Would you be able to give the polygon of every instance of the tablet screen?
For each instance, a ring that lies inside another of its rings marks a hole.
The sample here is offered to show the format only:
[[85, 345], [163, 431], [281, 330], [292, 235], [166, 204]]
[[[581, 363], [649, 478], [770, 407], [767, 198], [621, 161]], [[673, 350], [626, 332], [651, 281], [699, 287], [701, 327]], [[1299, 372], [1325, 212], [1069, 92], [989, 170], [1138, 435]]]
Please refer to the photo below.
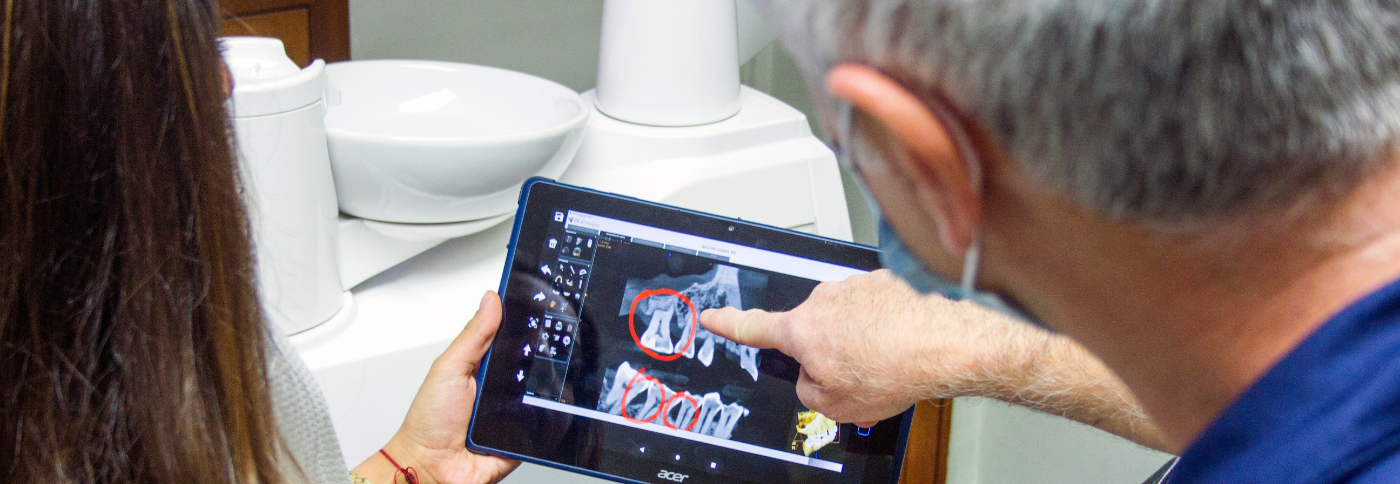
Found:
[[472, 428], [471, 442], [480, 448], [622, 480], [654, 482], [890, 482], [905, 416], [866, 429], [840, 424], [804, 407], [794, 392], [799, 366], [782, 353], [735, 344], [698, 326], [698, 312], [719, 307], [784, 311], [801, 304], [821, 281], [837, 281], [872, 269], [877, 258], [870, 249], [555, 185], [535, 183], [525, 198], [505, 287], [505, 318], [484, 372], [482, 398]]

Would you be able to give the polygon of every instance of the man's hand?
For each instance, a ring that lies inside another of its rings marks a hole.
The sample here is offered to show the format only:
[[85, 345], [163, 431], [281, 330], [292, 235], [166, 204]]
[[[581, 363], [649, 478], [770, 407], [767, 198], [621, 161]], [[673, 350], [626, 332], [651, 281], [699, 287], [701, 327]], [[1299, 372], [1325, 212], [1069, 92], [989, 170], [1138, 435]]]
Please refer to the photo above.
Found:
[[[464, 447], [476, 392], [476, 375], [481, 359], [490, 345], [501, 320], [501, 305], [498, 295], [488, 291], [481, 302], [478, 312], [446, 350], [435, 360], [400, 429], [384, 448], [401, 466], [416, 468], [420, 484], [445, 483], [485, 484], [498, 482], [518, 466], [516, 461], [472, 453]], [[394, 467], [381, 455], [377, 453], [356, 468], [356, 472], [376, 484], [389, 484], [395, 482]]]
[[[920, 400], [992, 393], [988, 385], [1012, 386], [1007, 377], [1030, 363], [1049, 333], [995, 314], [971, 303], [951, 301], [940, 296], [922, 296], [889, 272], [884, 270], [819, 285], [805, 303], [786, 313], [770, 313], [759, 310], [741, 311], [731, 308], [704, 311], [699, 320], [706, 329], [738, 343], [761, 348], [774, 348], [796, 359], [803, 366], [796, 391], [803, 404], [839, 422], [873, 422], [894, 416]], [[995, 392], [1011, 392], [1012, 388], [996, 388]]]
[[921, 296], [887, 271], [883, 270], [837, 282], [820, 284], [806, 302], [789, 312], [740, 311], [730, 308], [704, 311], [699, 320], [708, 330], [741, 344], [778, 349], [803, 365], [796, 392], [804, 404], [838, 421], [865, 425], [894, 416], [920, 400], [972, 396], [992, 398], [1076, 420], [1159, 450], [1174, 451], [1151, 419], [1143, 413], [1130, 391], [1102, 362], [1069, 338], [1052, 334], [968, 302], [954, 302], [940, 296]]

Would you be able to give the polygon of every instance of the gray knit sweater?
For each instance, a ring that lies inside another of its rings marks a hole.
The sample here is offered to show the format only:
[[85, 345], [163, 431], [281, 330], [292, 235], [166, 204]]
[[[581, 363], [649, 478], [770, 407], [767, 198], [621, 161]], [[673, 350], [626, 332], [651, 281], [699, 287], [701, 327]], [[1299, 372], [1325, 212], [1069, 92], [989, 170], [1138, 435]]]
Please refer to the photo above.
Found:
[[284, 332], [274, 324], [268, 323], [272, 343], [268, 349], [267, 358], [275, 418], [285, 445], [283, 452], [291, 459], [285, 459], [284, 474], [289, 482], [304, 482], [319, 484], [343, 484], [349, 481], [348, 473], [321, 389]]

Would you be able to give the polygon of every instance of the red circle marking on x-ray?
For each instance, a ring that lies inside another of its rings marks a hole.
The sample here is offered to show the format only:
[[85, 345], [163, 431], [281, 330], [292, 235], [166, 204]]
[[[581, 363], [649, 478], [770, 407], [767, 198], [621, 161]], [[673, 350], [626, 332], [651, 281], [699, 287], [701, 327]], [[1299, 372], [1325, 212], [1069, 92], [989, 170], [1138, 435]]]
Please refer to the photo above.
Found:
[[[629, 312], [629, 329], [634, 342], [640, 349], [650, 356], [661, 361], [672, 361], [681, 357], [685, 352], [693, 344], [698, 326], [698, 318], [695, 307], [691, 301], [679, 292], [671, 289], [662, 288], [642, 291], [632, 302]], [[636, 331], [634, 319], [636, 307], [641, 300], [656, 295], [673, 295], [678, 297], [689, 307], [692, 320], [690, 335], [685, 345], [680, 350], [669, 356], [663, 356], [641, 344], [640, 339]]]
[[643, 381], [650, 381], [657, 385], [659, 390], [664, 394], [664, 390], [661, 387], [661, 382], [657, 379], [653, 377], [643, 375], [644, 369], [639, 369], [626, 386], [622, 397], [621, 406], [621, 416], [631, 422], [639, 424], [652, 422], [659, 416], [663, 415], [666, 409], [665, 408], [670, 399], [660, 402], [657, 413], [649, 418], [643, 419], [637, 419], [629, 416], [627, 412], [628, 398], [630, 391], [637, 382], [639, 378]]
[[700, 416], [700, 408], [696, 399], [681, 392], [675, 392], [672, 397], [665, 402], [664, 408], [661, 419], [664, 426], [674, 429], [680, 430], [678, 425], [676, 426], [671, 425], [669, 421], [669, 413], [671, 405], [681, 397], [691, 402], [695, 410], [694, 416], [690, 425], [685, 428], [684, 431], [692, 431], [698, 423]]

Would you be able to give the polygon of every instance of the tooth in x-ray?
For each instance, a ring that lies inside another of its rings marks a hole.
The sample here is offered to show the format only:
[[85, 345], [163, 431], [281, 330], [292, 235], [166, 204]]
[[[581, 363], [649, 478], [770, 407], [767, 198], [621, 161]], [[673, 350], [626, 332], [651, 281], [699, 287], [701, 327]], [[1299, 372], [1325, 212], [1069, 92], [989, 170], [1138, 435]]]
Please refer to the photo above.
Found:
[[[636, 314], [647, 319], [647, 328], [639, 339], [642, 346], [660, 355], [670, 355], [680, 352], [685, 358], [698, 359], [706, 368], [712, 365], [718, 345], [724, 344], [724, 350], [757, 382], [759, 373], [758, 350], [731, 342], [702, 328], [693, 326], [695, 316], [691, 311], [691, 304], [698, 311], [722, 307], [744, 308], [739, 280], [741, 271], [737, 267], [716, 264], [709, 273], [678, 278], [662, 275], [648, 281], [628, 280], [619, 314], [625, 315], [634, 310]], [[678, 297], [671, 295], [650, 296], [634, 307], [634, 301], [648, 287], [657, 287], [659, 280], [662, 288], [669, 284], [678, 288], [683, 284], [688, 284], [685, 289], [677, 291], [692, 303], [687, 305]]]
[[731, 341], [725, 341], [726, 350], [734, 354], [738, 357], [741, 368], [747, 371], [756, 382], [759, 374], [757, 357], [759, 350], [755, 348], [738, 344]]
[[[696, 315], [691, 311], [703, 311], [710, 308], [733, 307], [744, 309], [739, 279], [740, 271], [737, 267], [717, 264], [708, 273], [677, 278], [661, 275], [649, 280], [629, 280], [624, 291], [619, 314], [626, 315], [631, 312], [649, 317], [643, 345], [660, 353], [669, 354], [681, 352], [688, 358], [694, 358], [697, 344], [686, 344], [693, 340], [699, 340], [700, 333], [692, 337]], [[657, 295], [646, 298], [638, 307], [634, 300], [649, 288], [671, 287], [690, 303], [682, 302], [681, 298], [671, 295]], [[665, 318], [657, 318], [657, 310], [670, 315]]]
[[656, 296], [646, 300], [651, 317], [646, 330], [640, 340], [642, 345], [660, 354], [667, 355], [675, 353], [675, 344], [672, 340], [670, 328], [675, 309], [677, 298], [670, 296]]
[[616, 415], [620, 415], [620, 404], [627, 385], [633, 380], [636, 375], [637, 371], [631, 367], [628, 362], [622, 362], [616, 371], [613, 378], [612, 384], [599, 401], [598, 410]]
[[703, 341], [703, 345], [696, 355], [696, 357], [704, 366], [709, 367], [713, 361], [715, 342], [715, 338], [712, 333], [705, 331], [710, 337], [705, 337]]
[[683, 392], [672, 398], [664, 416], [665, 421], [672, 427], [683, 430], [693, 430], [698, 429], [698, 423], [693, 427], [690, 425], [694, 422], [698, 422], [695, 418], [696, 414], [699, 410], [698, 403], [702, 397], [687, 392]]
[[[729, 439], [741, 418], [749, 415], [750, 411], [737, 403], [724, 404], [718, 391], [699, 396], [686, 392], [680, 393], [690, 399], [677, 396], [675, 391], [653, 379], [637, 377], [639, 372], [632, 368], [628, 362], [622, 362], [613, 374], [612, 381], [599, 399], [598, 410], [615, 415], [621, 415], [624, 404], [631, 418], [640, 420], [657, 415], [656, 424], [666, 423], [673, 427], [723, 439]], [[657, 416], [662, 402], [669, 402], [664, 414]], [[624, 393], [629, 401], [622, 402]]]
[[[759, 349], [737, 344], [701, 328], [697, 332], [696, 343], [691, 346], [699, 345], [700, 347], [695, 356], [704, 366], [709, 367], [713, 361], [716, 345], [723, 344], [725, 351], [734, 355], [738, 360], [741, 368], [748, 372], [753, 379], [757, 382], [759, 373], [758, 362]], [[691, 352], [687, 351], [685, 356], [690, 357]]]
[[[693, 358], [696, 351], [695, 344], [691, 338], [693, 330], [692, 327], [692, 320], [687, 317], [681, 320], [681, 331], [679, 337], [675, 340], [673, 352], [684, 348], [683, 355], [686, 358]], [[677, 302], [676, 306], [678, 311], [684, 304]], [[698, 321], [693, 325], [698, 327]]]
[[731, 404], [723, 404], [718, 393], [712, 392], [705, 395], [701, 401], [700, 417], [696, 431], [701, 434], [729, 440], [740, 418], [749, 415], [749, 410], [735, 403]]
[[701, 398], [700, 421], [697, 425], [696, 432], [706, 435], [713, 435], [718, 424], [718, 418], [722, 413], [722, 409], [724, 405], [717, 393], [708, 393]]
[[639, 420], [654, 416], [660, 411], [661, 404], [669, 399], [665, 386], [655, 384], [650, 380], [646, 380], [643, 384], [635, 385], [632, 392], [627, 394], [628, 401], [622, 402], [626, 406], [628, 415]]

